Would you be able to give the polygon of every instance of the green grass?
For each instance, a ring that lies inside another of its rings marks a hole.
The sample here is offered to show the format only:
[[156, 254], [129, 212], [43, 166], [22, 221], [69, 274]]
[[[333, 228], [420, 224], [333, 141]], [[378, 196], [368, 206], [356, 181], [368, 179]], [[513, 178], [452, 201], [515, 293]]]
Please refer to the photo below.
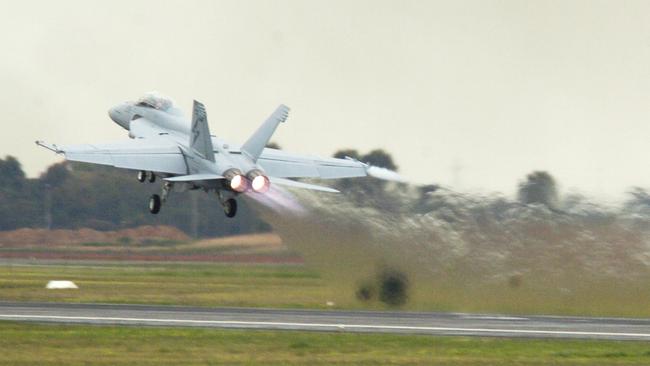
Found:
[[[151, 264], [114, 262], [116, 264], [96, 265], [69, 264], [63, 265], [0, 265], [0, 301], [41, 301], [164, 304], [211, 306], [279, 307], [302, 308], [328, 308], [326, 302], [334, 302], [334, 308], [357, 309], [387, 309], [376, 297], [368, 302], [359, 301], [355, 295], [359, 283], [346, 279], [340, 271], [338, 278], [331, 278], [304, 266], [284, 266], [225, 264], [185, 264], [179, 263]], [[480, 312], [518, 314], [541, 314], [650, 317], [650, 283], [628, 284], [585, 280], [565, 291], [557, 289], [567, 284], [549, 283], [543, 279], [528, 279], [518, 287], [509, 286], [507, 282], [501, 284], [454, 280], [452, 276], [435, 280], [417, 279], [410, 281], [410, 299], [401, 309], [405, 310]], [[80, 286], [79, 290], [46, 290], [45, 286], [49, 280], [71, 280]]]
[[[167, 265], [124, 264], [113, 266], [50, 265], [44, 266], [0, 266], [0, 301], [51, 301], [74, 302], [138, 303], [213, 306], [262, 306], [285, 307], [324, 307], [326, 302], [337, 296], [337, 289], [323, 281], [318, 274], [301, 266], [171, 264]], [[58, 291], [44, 289], [49, 280], [72, 280], [79, 286], [79, 290], [66, 290]]]
[[650, 365], [650, 351], [647, 343], [625, 342], [535, 340], [517, 340], [490, 338], [439, 337], [371, 334], [282, 332], [171, 328], [149, 328], [41, 325], [0, 322], [0, 365], [213, 365], [217, 364], [276, 365], [369, 365], [386, 364], [405, 365], [432, 364], [457, 365]]

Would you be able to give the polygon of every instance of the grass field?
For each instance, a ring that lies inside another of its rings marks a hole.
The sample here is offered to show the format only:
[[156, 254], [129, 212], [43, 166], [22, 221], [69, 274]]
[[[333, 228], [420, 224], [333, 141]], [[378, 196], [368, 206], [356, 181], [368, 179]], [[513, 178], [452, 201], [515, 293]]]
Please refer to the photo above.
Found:
[[489, 338], [438, 337], [372, 334], [319, 333], [221, 330], [203, 329], [108, 327], [84, 326], [61, 326], [0, 322], [0, 365], [209, 365], [222, 364], [271, 365], [373, 365], [377, 364], [414, 365], [420, 364], [471, 365], [650, 365], [650, 350], [647, 343], [623, 342], [531, 340], [514, 340]]
[[[146, 263], [115, 263], [100, 265], [67, 264], [47, 265], [0, 265], [0, 301], [37, 301], [172, 304], [180, 305], [312, 308], [381, 309], [388, 307], [375, 298], [365, 303], [355, 297], [356, 283], [329, 278], [306, 266], [294, 265]], [[512, 288], [508, 286], [490, 286], [464, 283], [447, 278], [437, 283], [428, 283], [429, 287], [411, 285], [410, 300], [400, 309], [409, 310], [480, 312], [523, 314], [592, 315], [641, 317], [650, 316], [648, 284], [641, 286], [614, 286], [592, 282], [576, 287], [570, 292], [558, 292], [544, 283]], [[46, 290], [45, 286], [49, 280], [72, 280], [79, 286], [79, 290]]]
[[[133, 264], [100, 266], [66, 265], [26, 266], [0, 266], [0, 300], [123, 303], [173, 304], [178, 305], [229, 306], [307, 307], [311, 308], [324, 307], [327, 301], [342, 300], [335, 287], [322, 280], [318, 274], [301, 266], [234, 265], [174, 264]], [[73, 280], [79, 286], [79, 290], [46, 290], [45, 286], [48, 280]]]

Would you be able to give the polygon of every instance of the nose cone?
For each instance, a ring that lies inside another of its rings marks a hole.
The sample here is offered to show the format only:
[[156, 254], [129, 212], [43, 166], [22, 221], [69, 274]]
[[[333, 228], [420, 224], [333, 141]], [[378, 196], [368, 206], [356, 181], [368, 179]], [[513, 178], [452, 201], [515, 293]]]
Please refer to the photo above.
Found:
[[118, 123], [119, 115], [117, 108], [114, 107], [114, 108], [109, 109], [108, 112], [109, 117], [115, 122]]
[[112, 120], [119, 125], [124, 128], [127, 129], [129, 128], [128, 117], [124, 107], [124, 105], [120, 105], [109, 109], [108, 114], [111, 119]]

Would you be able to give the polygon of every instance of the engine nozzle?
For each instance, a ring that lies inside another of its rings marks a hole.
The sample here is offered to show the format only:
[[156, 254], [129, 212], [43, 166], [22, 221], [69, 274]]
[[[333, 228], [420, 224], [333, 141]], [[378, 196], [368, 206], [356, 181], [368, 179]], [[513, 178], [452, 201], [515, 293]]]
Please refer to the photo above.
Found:
[[263, 193], [267, 192], [270, 188], [270, 182], [267, 176], [262, 172], [258, 170], [253, 170], [247, 174], [247, 178], [251, 183], [252, 190], [258, 193]]
[[249, 189], [250, 184], [247, 178], [243, 175], [241, 171], [235, 169], [231, 169], [224, 173], [224, 177], [229, 181], [230, 188], [234, 191], [241, 193], [245, 192]]

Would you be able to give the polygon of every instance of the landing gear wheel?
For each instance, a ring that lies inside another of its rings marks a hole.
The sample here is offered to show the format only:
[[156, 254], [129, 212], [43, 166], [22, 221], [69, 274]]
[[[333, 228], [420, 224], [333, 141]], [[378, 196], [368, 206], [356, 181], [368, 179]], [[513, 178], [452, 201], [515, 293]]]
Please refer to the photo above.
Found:
[[237, 202], [236, 200], [231, 198], [231, 199], [226, 200], [223, 204], [224, 211], [225, 215], [229, 218], [234, 218], [237, 212]]
[[155, 194], [150, 197], [149, 204], [149, 209], [150, 213], [155, 214], [156, 214], [160, 211], [161, 205], [161, 200], [159, 195]]
[[156, 175], [152, 172], [149, 173], [149, 177], [148, 181], [151, 183], [154, 183], [156, 179]]
[[147, 173], [144, 171], [139, 171], [137, 175], [137, 180], [142, 183], [143, 182], [147, 179]]

